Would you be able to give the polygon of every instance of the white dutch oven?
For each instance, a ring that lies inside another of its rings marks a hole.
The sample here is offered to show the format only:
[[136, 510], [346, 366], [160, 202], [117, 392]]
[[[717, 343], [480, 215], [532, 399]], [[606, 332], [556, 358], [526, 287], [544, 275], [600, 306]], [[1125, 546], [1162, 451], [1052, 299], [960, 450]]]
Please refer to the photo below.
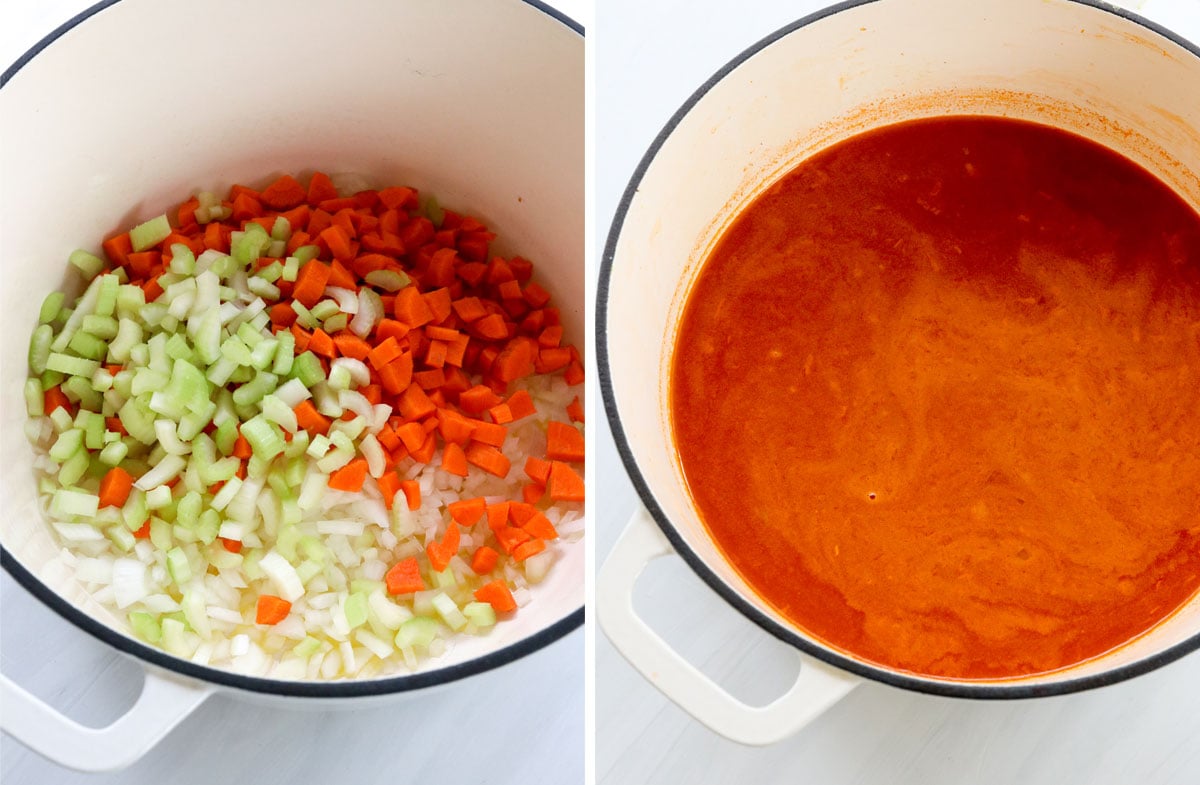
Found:
[[0, 96], [0, 237], [5, 333], [12, 337], [0, 350], [0, 452], [6, 469], [0, 477], [2, 565], [18, 582], [66, 619], [142, 662], [146, 672], [143, 692], [129, 712], [106, 729], [85, 728], [60, 715], [7, 679], [0, 680], [4, 731], [65, 766], [91, 770], [117, 769], [135, 760], [216, 690], [325, 707], [427, 690], [503, 665], [549, 644], [583, 623], [584, 544], [563, 547], [560, 562], [521, 613], [486, 636], [457, 641], [447, 654], [410, 675], [340, 682], [298, 681], [250, 677], [181, 660], [133, 639], [125, 622], [90, 600], [70, 574], [52, 566], [58, 549], [36, 508], [31, 449], [22, 435], [26, 341], [44, 295], [67, 280], [67, 253], [170, 207], [198, 188], [223, 189], [235, 182], [263, 183], [279, 172], [361, 172], [379, 185], [404, 183], [435, 193], [441, 202], [479, 216], [501, 236], [500, 251], [518, 251], [535, 261], [542, 281], [562, 308], [571, 341], [583, 340], [584, 125], [582, 27], [535, 0], [480, 3], [469, 0], [330, 0], [299, 5], [288, 0], [209, 0], [109, 0], [80, 15], [34, 48], [4, 74]]
[[[820, 644], [777, 613], [746, 584], [711, 541], [692, 504], [672, 441], [668, 402], [670, 355], [682, 306], [704, 258], [734, 214], [776, 179], [811, 153], [856, 133], [905, 119], [952, 113], [993, 114], [1049, 123], [1097, 140], [1155, 172], [1194, 206], [1200, 201], [1200, 49], [1145, 20], [1091, 0], [870, 0], [839, 4], [781, 30], [748, 49], [701, 87], [673, 117], [641, 162], [619, 206], [602, 262], [597, 301], [597, 349], [603, 398], [621, 457], [645, 506], [630, 523], [598, 576], [597, 602], [600, 623], [621, 653], [667, 696], [718, 733], [749, 745], [771, 743], [793, 733], [866, 679], [933, 694], [974, 698], [1021, 698], [1065, 693], [1110, 684], [1159, 667], [1200, 646], [1200, 597], [1143, 637], [1117, 650], [1068, 670], [1016, 680], [977, 682], [929, 678], [878, 666]], [[649, 560], [677, 552], [708, 585], [748, 618], [796, 648], [802, 663], [797, 683], [776, 702], [758, 709], [734, 699], [678, 655], [634, 614], [632, 587]]]

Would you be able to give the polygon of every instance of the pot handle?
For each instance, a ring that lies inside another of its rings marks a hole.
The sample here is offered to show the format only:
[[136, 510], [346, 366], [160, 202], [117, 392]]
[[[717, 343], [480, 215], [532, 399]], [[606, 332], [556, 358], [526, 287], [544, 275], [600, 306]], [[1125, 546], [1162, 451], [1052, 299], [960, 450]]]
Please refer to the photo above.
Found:
[[733, 741], [749, 745], [769, 745], [792, 735], [844, 697], [860, 680], [811, 657], [800, 655], [802, 666], [796, 681], [784, 695], [764, 707], [751, 706], [739, 701], [678, 654], [637, 615], [633, 606], [633, 588], [644, 569], [652, 560], [675, 553], [645, 509], [638, 509], [599, 572], [596, 599], [599, 624], [622, 655], [647, 679], [668, 698], [713, 731]]
[[31, 694], [6, 676], [0, 675], [0, 729], [44, 757], [60, 765], [83, 772], [105, 772], [123, 769], [138, 760], [216, 690], [213, 686], [145, 670], [143, 687], [135, 704], [123, 715], [105, 728], [93, 728], [79, 724]]

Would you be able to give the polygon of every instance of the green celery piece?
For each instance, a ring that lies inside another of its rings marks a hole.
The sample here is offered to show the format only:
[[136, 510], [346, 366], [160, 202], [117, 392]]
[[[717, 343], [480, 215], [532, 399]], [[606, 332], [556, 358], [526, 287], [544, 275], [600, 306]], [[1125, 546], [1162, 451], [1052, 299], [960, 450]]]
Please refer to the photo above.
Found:
[[267, 338], [258, 343], [251, 351], [251, 366], [261, 371], [267, 369], [272, 366], [278, 345], [278, 341], [273, 338]]
[[165, 240], [171, 233], [171, 227], [166, 215], [162, 214], [134, 227], [129, 233], [132, 246], [135, 252], [143, 251]]
[[299, 270], [300, 260], [294, 256], [288, 256], [284, 262], [281, 275], [282, 279], [289, 282], [295, 282]]
[[40, 308], [39, 315], [39, 325], [48, 325], [58, 317], [63, 307], [65, 299], [65, 294], [60, 291], [51, 291], [44, 299]]
[[291, 235], [291, 227], [290, 222], [285, 216], [281, 215], [276, 217], [270, 235], [273, 240], [280, 240], [285, 241], [289, 239]]
[[275, 550], [289, 562], [294, 562], [297, 557], [297, 545], [301, 542], [302, 536], [298, 528], [294, 526], [287, 526], [280, 529], [277, 535], [276, 540]]
[[308, 659], [320, 649], [322, 645], [320, 639], [309, 636], [292, 648], [292, 653], [296, 656], [303, 659]]
[[173, 398], [180, 404], [193, 412], [203, 412], [209, 407], [211, 396], [210, 386], [203, 372], [184, 359], [176, 359], [173, 366], [169, 385], [166, 390], [167, 395]]
[[130, 398], [117, 413], [127, 433], [139, 442], [148, 445], [152, 444], [156, 441], [157, 437], [154, 427], [154, 414], [136, 398]]
[[271, 371], [278, 375], [289, 375], [295, 358], [295, 342], [294, 335], [289, 331], [282, 331], [275, 336], [278, 343]]
[[269, 372], [259, 371], [251, 381], [241, 386], [233, 392], [234, 403], [239, 406], [246, 406], [259, 403], [264, 397], [274, 391], [278, 385], [278, 377]]
[[189, 276], [194, 274], [195, 270], [195, 256], [189, 247], [181, 243], [175, 243], [170, 246], [171, 260], [169, 266], [170, 272]]
[[277, 428], [259, 414], [242, 423], [241, 434], [249, 443], [254, 454], [265, 460], [272, 458], [282, 452], [286, 443]]
[[134, 487], [122, 510], [122, 516], [126, 528], [131, 531], [135, 531], [141, 528], [147, 520], [149, 512], [147, 506], [145, 493]]
[[66, 377], [62, 373], [55, 371], [45, 370], [39, 377], [41, 385], [43, 390], [47, 390], [62, 383]]
[[221, 355], [221, 330], [220, 311], [215, 308], [204, 313], [197, 321], [192, 339], [195, 346], [195, 353], [200, 361], [207, 366], [214, 364]]
[[481, 602], [469, 602], [462, 608], [462, 612], [472, 624], [479, 628], [485, 628], [493, 626], [496, 620], [495, 612], [493, 608], [489, 603]]
[[309, 245], [301, 246], [293, 251], [293, 257], [298, 260], [298, 265], [301, 266], [312, 259], [316, 258], [319, 254], [320, 250], [317, 245]]
[[223, 341], [221, 345], [220, 350], [222, 356], [240, 366], [249, 366], [252, 360], [252, 355], [249, 347], [243, 342], [239, 336], [234, 335]]
[[120, 282], [116, 276], [111, 274], [105, 274], [96, 279], [100, 284], [97, 294], [97, 298], [92, 313], [101, 316], [112, 316], [115, 311], [119, 294]]
[[290, 304], [291, 308], [297, 314], [296, 323], [300, 326], [309, 329], [313, 329], [318, 325], [318, 321], [308, 308], [297, 300], [293, 300]]
[[49, 457], [60, 463], [69, 459], [83, 448], [84, 431], [73, 428], [61, 433], [49, 450]]
[[98, 411], [103, 405], [103, 397], [93, 389], [90, 379], [82, 376], [71, 376], [62, 383], [62, 388], [68, 395], [77, 398], [81, 407], [93, 411]]
[[105, 341], [80, 329], [74, 336], [67, 347], [78, 355], [87, 359], [99, 361], [104, 359], [107, 354], [108, 346]]
[[217, 537], [221, 522], [219, 513], [215, 510], [211, 508], [207, 508], [201, 514], [195, 530], [197, 538], [206, 545], [214, 542]]
[[129, 612], [128, 618], [131, 628], [135, 635], [151, 643], [158, 644], [162, 639], [162, 631], [158, 620], [149, 613], [139, 611]]
[[366, 623], [368, 615], [367, 610], [367, 593], [361, 592], [356, 592], [349, 595], [345, 600], [343, 606], [343, 611], [350, 629], [354, 629]]
[[118, 524], [107, 528], [105, 532], [114, 545], [124, 552], [130, 552], [136, 543], [136, 539], [129, 530], [123, 526]]
[[258, 259], [269, 247], [271, 239], [265, 229], [256, 223], [248, 223], [242, 232], [234, 232], [231, 238], [231, 255], [236, 261], [245, 266]]
[[309, 310], [312, 316], [318, 320], [323, 321], [340, 312], [337, 303], [330, 299], [326, 299], [320, 301]]
[[26, 404], [26, 409], [27, 413], [31, 418], [43, 416], [45, 414], [44, 403], [44, 395], [40, 384], [37, 379], [31, 378], [26, 380], [23, 390]]
[[259, 270], [255, 276], [269, 283], [274, 283], [279, 280], [283, 272], [284, 267], [278, 260]]
[[88, 453], [82, 450], [75, 454], [61, 465], [57, 478], [60, 485], [64, 487], [75, 486], [87, 471], [90, 463]]
[[168, 571], [177, 586], [185, 583], [191, 579], [192, 575], [192, 571], [186, 554], [181, 547], [176, 546], [167, 551], [166, 556], [166, 562]]
[[426, 217], [433, 223], [434, 227], [440, 229], [444, 220], [445, 215], [444, 210], [439, 204], [435, 196], [430, 195], [425, 200], [422, 210]]
[[114, 317], [89, 314], [84, 317], [81, 326], [83, 332], [110, 342], [118, 334], [119, 323]]
[[325, 375], [318, 357], [310, 351], [306, 351], [294, 357], [292, 368], [287, 376], [298, 379], [305, 387], [309, 388], [325, 380]]
[[81, 376], [90, 378], [95, 371], [101, 366], [97, 360], [91, 360], [51, 351], [46, 361], [46, 369], [72, 376]]
[[51, 344], [54, 338], [53, 328], [48, 324], [42, 324], [35, 329], [31, 337], [28, 358], [29, 367], [32, 373], [39, 375], [47, 370], [47, 361], [51, 351]]
[[300, 429], [294, 435], [292, 441], [286, 445], [284, 455], [290, 459], [295, 459], [304, 454], [309, 445], [309, 435], [306, 430]]
[[169, 551], [173, 546], [172, 525], [162, 518], [156, 516], [151, 518], [150, 535], [150, 541], [155, 547], [164, 552]]
[[201, 495], [195, 491], [189, 491], [179, 500], [176, 510], [176, 523], [190, 529], [197, 526], [203, 503]]
[[402, 623], [395, 637], [395, 645], [402, 649], [418, 646], [427, 648], [437, 636], [438, 628], [438, 622], [430, 617], [417, 616]]
[[173, 359], [181, 359], [191, 361], [193, 356], [193, 352], [186, 339], [181, 333], [176, 333], [167, 340], [165, 348], [166, 354]]
[[104, 446], [99, 455], [99, 460], [106, 465], [115, 467], [121, 463], [128, 453], [128, 445], [122, 441], [114, 441]]
[[302, 583], [305, 584], [322, 571], [323, 566], [311, 560], [303, 560], [296, 568], [297, 573]]
[[348, 316], [344, 313], [338, 313], [325, 320], [323, 327], [324, 331], [331, 334], [339, 332], [343, 330], [348, 326], [349, 320]]
[[122, 317], [118, 322], [118, 330], [116, 335], [110, 342], [108, 348], [108, 358], [111, 363], [120, 364], [130, 361], [134, 347], [140, 345], [143, 337], [143, 329], [134, 319]]
[[126, 284], [120, 286], [117, 297], [117, 307], [118, 315], [122, 318], [137, 316], [146, 303], [144, 290], [135, 285]]
[[92, 413], [88, 420], [85, 430], [85, 446], [90, 450], [100, 451], [104, 446], [105, 423], [103, 416], [98, 414]]
[[226, 419], [219, 424], [213, 435], [216, 444], [219, 451], [224, 455], [228, 456], [232, 454], [233, 448], [238, 435], [237, 424], [233, 419]]

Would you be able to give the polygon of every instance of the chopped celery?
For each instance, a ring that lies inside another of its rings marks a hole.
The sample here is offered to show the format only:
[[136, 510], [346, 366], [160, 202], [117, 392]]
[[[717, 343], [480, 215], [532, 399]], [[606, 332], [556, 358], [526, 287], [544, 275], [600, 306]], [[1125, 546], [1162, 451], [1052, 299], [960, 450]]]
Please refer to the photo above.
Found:
[[312, 316], [318, 320], [323, 321], [340, 312], [336, 302], [330, 299], [326, 299], [320, 301], [310, 309]]
[[485, 628], [493, 626], [496, 620], [495, 612], [493, 608], [489, 603], [481, 602], [471, 602], [462, 607], [462, 613], [470, 622], [479, 628]]
[[369, 271], [365, 277], [367, 283], [390, 292], [395, 292], [411, 284], [410, 276], [401, 271], [381, 269]]
[[52, 291], [44, 299], [39, 312], [39, 325], [48, 325], [56, 319], [62, 309], [65, 298], [65, 294], [60, 291]]
[[77, 249], [70, 254], [68, 258], [69, 263], [79, 269], [87, 279], [91, 279], [103, 271], [105, 267], [105, 262], [94, 255], [81, 249]]
[[118, 322], [118, 334], [113, 338], [108, 347], [108, 359], [115, 363], [124, 363], [130, 360], [133, 348], [141, 343], [143, 335], [142, 327], [134, 320], [130, 318], [121, 318]]
[[150, 533], [150, 540], [155, 547], [164, 552], [169, 551], [173, 546], [172, 525], [158, 516], [151, 518]]
[[254, 454], [264, 459], [272, 458], [284, 450], [285, 442], [278, 429], [265, 419], [261, 414], [251, 418], [242, 424], [241, 431], [242, 435], [250, 445]]
[[398, 648], [410, 648], [415, 646], [428, 647], [437, 636], [438, 625], [435, 619], [421, 616], [417, 616], [403, 622], [396, 633], [394, 641]]
[[317, 356], [310, 351], [305, 351], [294, 358], [289, 377], [299, 380], [305, 387], [310, 388], [325, 380], [325, 373]]
[[278, 341], [273, 338], [269, 338], [261, 341], [251, 350], [251, 366], [261, 371], [263, 371], [272, 366], [278, 345]]
[[123, 526], [118, 524], [110, 527], [106, 530], [106, 534], [116, 547], [125, 552], [129, 551], [134, 547], [136, 540], [132, 533]]
[[343, 611], [347, 622], [350, 629], [354, 629], [367, 622], [368, 613], [367, 594], [363, 592], [354, 592], [346, 597], [343, 604]]
[[299, 247], [293, 251], [293, 257], [298, 260], [298, 264], [302, 266], [306, 262], [311, 260], [319, 255], [319, 247], [315, 245], [306, 245]]
[[57, 478], [60, 485], [67, 487], [76, 485], [87, 471], [89, 464], [89, 455], [84, 449], [75, 454], [61, 465]]
[[306, 659], [310, 657], [318, 651], [322, 645], [320, 639], [309, 636], [292, 648], [292, 653], [298, 657]]
[[44, 395], [40, 384], [37, 379], [31, 378], [26, 380], [23, 390], [26, 404], [27, 414], [31, 417], [40, 417], [45, 414], [44, 405]]
[[120, 288], [120, 283], [117, 277], [111, 274], [106, 274], [94, 279], [100, 283], [97, 293], [97, 298], [92, 313], [96, 315], [108, 317], [113, 315], [115, 311]]
[[116, 319], [110, 316], [103, 316], [91, 314], [84, 317], [81, 326], [81, 331], [101, 339], [108, 340], [114, 339], [118, 332], [119, 323]]
[[60, 434], [49, 450], [49, 456], [56, 461], [61, 462], [67, 460], [78, 452], [83, 447], [84, 431], [72, 428]]
[[213, 435], [214, 440], [218, 449], [222, 454], [227, 456], [231, 454], [238, 435], [237, 425], [235, 421], [231, 419], [226, 419], [219, 424]]
[[100, 362], [55, 352], [51, 352], [46, 360], [45, 366], [47, 370], [57, 371], [67, 375], [90, 377], [100, 366]]
[[141, 528], [147, 520], [149, 513], [146, 494], [134, 488], [122, 510], [122, 516], [126, 528], [131, 531], [135, 531]]
[[439, 592], [431, 600], [434, 609], [443, 620], [452, 630], [457, 631], [466, 626], [467, 620], [453, 600], [443, 592]]
[[243, 342], [239, 336], [234, 335], [226, 339], [221, 345], [220, 351], [222, 356], [240, 366], [250, 365], [252, 359], [252, 355], [249, 347]]
[[195, 531], [197, 538], [204, 544], [211, 544], [216, 538], [221, 524], [219, 513], [215, 510], [210, 508], [203, 511], [200, 515]]
[[189, 491], [179, 501], [176, 511], [176, 523], [187, 528], [194, 528], [198, 523], [203, 503], [200, 494], [195, 491]]
[[181, 405], [193, 412], [204, 411], [210, 405], [211, 392], [209, 384], [203, 373], [188, 361], [183, 359], [176, 359], [173, 366], [169, 383], [166, 389], [166, 394], [174, 399]]
[[181, 585], [191, 579], [192, 571], [186, 554], [181, 547], [177, 546], [167, 551], [166, 556], [166, 563], [168, 571], [172, 579], [177, 585]]
[[109, 466], [116, 466], [120, 464], [128, 454], [128, 445], [122, 441], [114, 441], [104, 446], [99, 455], [99, 460], [103, 463]]
[[294, 282], [297, 276], [300, 262], [295, 256], [288, 256], [284, 262], [281, 274], [282, 279], [289, 282]]
[[170, 246], [171, 257], [169, 268], [172, 273], [184, 275], [192, 275], [195, 271], [195, 256], [189, 247], [181, 243], [175, 243]]
[[162, 645], [169, 653], [182, 657], [190, 656], [190, 650], [185, 635], [185, 626], [183, 622], [174, 618], [164, 617], [161, 622], [162, 636]]
[[172, 498], [171, 489], [165, 485], [159, 485], [145, 492], [146, 504], [149, 510], [158, 510], [170, 505]]
[[162, 214], [134, 227], [129, 233], [130, 241], [135, 252], [143, 251], [163, 241], [170, 235], [172, 230], [166, 215]]
[[318, 324], [318, 320], [307, 307], [295, 299], [290, 304], [293, 311], [297, 314], [296, 323], [303, 327], [310, 329], [315, 328]]
[[35, 329], [31, 337], [28, 358], [30, 370], [35, 374], [41, 374], [47, 370], [47, 361], [50, 355], [51, 345], [54, 338], [53, 328], [48, 324], [42, 324]]
[[434, 196], [430, 195], [425, 199], [422, 211], [425, 215], [433, 224], [435, 228], [440, 229], [444, 220], [445, 212]]
[[73, 337], [67, 347], [81, 357], [92, 360], [101, 360], [106, 356], [108, 348], [107, 343], [103, 340], [80, 329]]
[[151, 643], [159, 643], [162, 638], [162, 631], [157, 619], [149, 613], [138, 611], [128, 613], [130, 626], [135, 635]]
[[49, 509], [52, 514], [66, 516], [75, 515], [83, 517], [94, 517], [99, 507], [99, 499], [98, 495], [61, 488], [54, 492]]

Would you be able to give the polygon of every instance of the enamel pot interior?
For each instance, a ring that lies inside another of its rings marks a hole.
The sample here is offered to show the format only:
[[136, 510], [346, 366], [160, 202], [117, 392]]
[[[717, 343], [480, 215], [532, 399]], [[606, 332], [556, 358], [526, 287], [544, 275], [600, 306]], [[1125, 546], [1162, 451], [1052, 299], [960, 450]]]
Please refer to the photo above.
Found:
[[782, 174], [815, 151], [854, 134], [905, 119], [950, 114], [986, 114], [1020, 118], [1062, 127], [1113, 148], [1155, 173], [1193, 205], [1200, 206], [1200, 49], [1142, 20], [1084, 0], [877, 0], [839, 5], [794, 24], [750, 48], [703, 86], [673, 118], [641, 163], [619, 207], [602, 264], [597, 313], [602, 392], [625, 465], [645, 503], [675, 547], [702, 578], [743, 613], [792, 645], [851, 672], [900, 686], [933, 693], [977, 697], [1019, 697], [1073, 691], [1126, 678], [1169, 661], [1200, 645], [1200, 601], [1195, 600], [1147, 635], [1100, 658], [1060, 672], [1012, 681], [968, 682], [919, 677], [874, 665], [815, 642], [761, 600], [723, 558], [694, 511], [673, 445], [668, 405], [670, 354], [682, 306], [704, 258], [733, 215]]
[[535, 262], [539, 278], [562, 308], [568, 339], [581, 346], [584, 335], [584, 52], [581, 28], [539, 4], [517, 0], [481, 4], [464, 0], [346, 1], [308, 3], [301, 14], [286, 0], [189, 2], [182, 0], [124, 0], [96, 7], [9, 71], [0, 98], [0, 232], [3, 239], [3, 318], [11, 339], [0, 352], [3, 368], [0, 401], [3, 518], [0, 527], [4, 568], [54, 610], [113, 645], [166, 668], [243, 689], [314, 696], [366, 695], [415, 689], [452, 680], [510, 662], [582, 624], [584, 544], [560, 545], [560, 559], [527, 608], [486, 636], [457, 639], [447, 653], [412, 675], [334, 683], [250, 678], [181, 661], [130, 637], [125, 620], [96, 605], [55, 558], [58, 551], [35, 500], [31, 450], [23, 434], [27, 336], [36, 324], [39, 303], [50, 290], [70, 284], [66, 256], [77, 246], [98, 251], [99, 239], [170, 208], [197, 190], [225, 191], [233, 182], [261, 186], [280, 173], [361, 173], [372, 185], [407, 184], [436, 195], [441, 204], [478, 216], [498, 235], [497, 253], [518, 252]]

